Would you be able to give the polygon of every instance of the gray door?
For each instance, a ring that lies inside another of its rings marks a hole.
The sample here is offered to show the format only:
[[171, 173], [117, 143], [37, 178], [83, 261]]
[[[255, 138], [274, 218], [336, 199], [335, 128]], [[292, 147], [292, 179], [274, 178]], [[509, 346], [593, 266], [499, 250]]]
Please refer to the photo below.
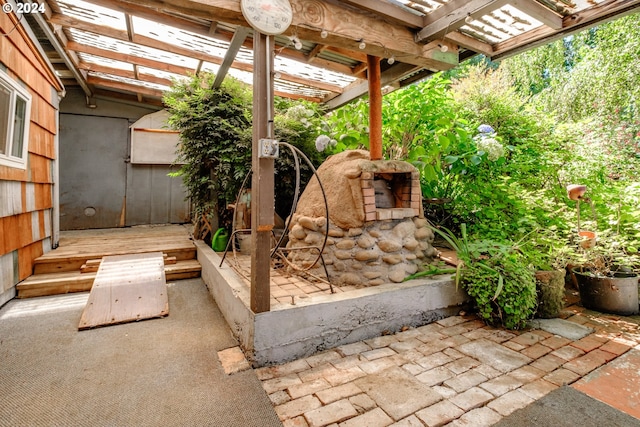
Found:
[[127, 119], [67, 114], [60, 114], [60, 230], [122, 227], [124, 220], [127, 160], [128, 153], [129, 123]]
[[126, 222], [126, 226], [148, 224], [183, 223], [190, 221], [189, 204], [185, 199], [187, 194], [181, 177], [168, 177], [169, 172], [174, 172], [179, 168], [168, 165], [156, 165], [130, 164], [127, 175]]

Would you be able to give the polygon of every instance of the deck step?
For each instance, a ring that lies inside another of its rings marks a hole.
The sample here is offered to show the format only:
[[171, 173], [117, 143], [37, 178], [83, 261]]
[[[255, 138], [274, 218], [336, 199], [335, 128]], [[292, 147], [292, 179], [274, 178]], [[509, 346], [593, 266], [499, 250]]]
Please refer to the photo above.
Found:
[[[97, 273], [95, 272], [81, 272], [79, 267], [74, 271], [62, 271], [54, 273], [47, 273], [35, 274], [29, 277], [17, 285], [18, 298], [23, 298], [61, 294], [75, 292], [81, 292], [90, 291]], [[179, 260], [172, 264], [165, 264], [165, 273], [167, 281], [199, 277], [201, 270], [201, 265], [196, 259], [189, 259], [187, 260]]]
[[[98, 252], [86, 252], [75, 254], [69, 254], [58, 256], [49, 255], [49, 253], [37, 258], [34, 262], [34, 274], [40, 274], [78, 271], [90, 261], [102, 258], [104, 256], [134, 254], [153, 252], [157, 250], [151, 248], [142, 248], [138, 249], [124, 249], [120, 251]], [[192, 243], [188, 241], [188, 245], [161, 248], [160, 251], [166, 253], [168, 259], [179, 261], [191, 260], [196, 258], [196, 250]]]

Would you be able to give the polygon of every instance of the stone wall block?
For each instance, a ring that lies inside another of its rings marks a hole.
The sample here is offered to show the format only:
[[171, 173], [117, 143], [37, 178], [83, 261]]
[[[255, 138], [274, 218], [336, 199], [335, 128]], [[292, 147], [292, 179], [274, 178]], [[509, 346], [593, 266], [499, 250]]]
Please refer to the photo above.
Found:
[[402, 256], [398, 254], [392, 254], [390, 255], [386, 255], [382, 257], [383, 261], [388, 264], [393, 265], [400, 264], [403, 260]]
[[340, 260], [344, 260], [351, 259], [353, 256], [351, 252], [352, 251], [340, 250], [336, 250], [334, 254], [335, 257]]
[[[429, 241], [433, 236], [431, 229], [426, 227], [428, 221], [415, 218], [399, 220], [389, 220], [372, 222], [363, 227], [341, 228], [330, 222], [329, 236], [323, 252], [325, 263], [333, 284], [337, 286], [346, 285], [359, 287], [376, 286], [386, 283], [398, 283], [419, 270], [421, 265], [436, 253]], [[325, 239], [326, 221], [325, 217], [298, 216], [299, 223], [292, 224], [288, 247], [305, 246], [320, 246]], [[289, 254], [289, 259], [300, 267], [306, 267], [316, 261], [317, 255], [314, 251], [305, 250]], [[312, 272], [321, 276], [325, 276], [320, 262], [314, 265]]]
[[357, 285], [362, 284], [362, 281], [359, 275], [353, 273], [347, 272], [342, 274], [338, 277], [337, 282], [340, 284], [353, 285]]
[[409, 263], [405, 264], [405, 273], [408, 275], [416, 273], [418, 270], [418, 265], [413, 263]]
[[346, 264], [342, 261], [336, 261], [333, 266], [333, 268], [337, 271], [345, 271], [346, 269]]
[[299, 224], [295, 224], [291, 230], [290, 235], [299, 240], [303, 240], [306, 238], [306, 234], [307, 234], [303, 227]]
[[418, 228], [415, 232], [415, 238], [419, 240], [425, 240], [429, 241], [430, 238], [432, 242], [433, 241], [434, 236], [432, 231], [428, 228], [424, 227], [422, 228]]
[[350, 239], [342, 239], [336, 243], [336, 248], [337, 248], [341, 250], [349, 250], [355, 247], [356, 246], [356, 242], [354, 240]]
[[331, 237], [338, 237], [336, 238], [344, 237], [345, 234], [343, 230], [339, 228], [334, 227], [330, 227], [328, 234]]
[[368, 261], [377, 259], [379, 256], [379, 252], [375, 250], [362, 250], [355, 253], [355, 259], [359, 261]]
[[414, 251], [419, 246], [419, 242], [414, 238], [413, 237], [409, 237], [404, 240], [404, 245], [403, 243], [404, 248], [405, 248], [410, 251]]
[[415, 236], [416, 228], [414, 223], [410, 221], [402, 221], [396, 225], [393, 229], [393, 234], [402, 239], [411, 236]]
[[348, 232], [348, 236], [353, 237], [355, 237], [361, 235], [363, 232], [362, 228], [350, 228]]
[[369, 279], [376, 279], [381, 277], [383, 273], [381, 271], [377, 270], [368, 270], [370, 271], [365, 271], [363, 274], [363, 276]]
[[423, 218], [414, 218], [413, 221], [416, 227], [417, 228], [421, 228], [428, 227], [429, 225], [429, 223], [427, 219]]
[[380, 230], [382, 230], [384, 231], [393, 229], [394, 227], [393, 221], [389, 220], [390, 221], [383, 221], [381, 225], [379, 226]]
[[324, 239], [324, 235], [321, 234], [317, 232], [311, 232], [309, 233], [308, 233], [304, 240], [304, 241], [307, 245], [314, 246], [312, 245], [320, 246], [322, 243]]
[[373, 248], [376, 243], [375, 239], [371, 237], [364, 235], [363, 235], [357, 240], [357, 244], [360, 248], [365, 249]]
[[397, 264], [390, 267], [389, 272], [389, 278], [392, 282], [397, 283], [398, 283], [402, 282], [407, 275], [405, 270], [405, 266], [402, 264]]
[[382, 240], [378, 242], [378, 247], [384, 252], [388, 253], [397, 252], [401, 250], [402, 249], [402, 245], [399, 241], [395, 240]]
[[318, 227], [313, 218], [305, 216], [301, 216], [298, 221], [299, 222], [297, 223], [306, 229], [314, 231], [318, 231]]
[[326, 232], [326, 228], [327, 222], [326, 217], [318, 217], [313, 220], [318, 229], [324, 231], [322, 232]]
[[433, 247], [429, 245], [425, 250], [424, 248], [424, 255], [427, 257], [433, 257], [437, 255], [437, 250]]

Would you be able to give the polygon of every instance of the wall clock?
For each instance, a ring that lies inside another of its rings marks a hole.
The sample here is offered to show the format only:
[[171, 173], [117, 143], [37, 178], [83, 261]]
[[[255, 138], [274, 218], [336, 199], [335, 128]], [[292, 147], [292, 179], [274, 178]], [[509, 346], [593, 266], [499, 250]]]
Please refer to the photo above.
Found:
[[266, 35], [278, 35], [283, 33], [292, 24], [293, 13], [289, 0], [241, 0], [241, 8], [243, 15], [249, 24], [257, 31]]

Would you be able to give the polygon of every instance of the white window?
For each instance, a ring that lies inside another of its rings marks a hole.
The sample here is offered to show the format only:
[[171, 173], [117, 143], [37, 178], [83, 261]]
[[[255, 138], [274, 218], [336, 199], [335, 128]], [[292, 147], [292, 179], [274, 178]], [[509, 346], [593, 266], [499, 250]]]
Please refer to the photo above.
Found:
[[0, 69], [0, 165], [4, 165], [24, 169], [26, 168], [26, 162], [28, 143], [28, 137], [30, 118], [31, 96], [26, 90], [14, 81], [4, 72]]

